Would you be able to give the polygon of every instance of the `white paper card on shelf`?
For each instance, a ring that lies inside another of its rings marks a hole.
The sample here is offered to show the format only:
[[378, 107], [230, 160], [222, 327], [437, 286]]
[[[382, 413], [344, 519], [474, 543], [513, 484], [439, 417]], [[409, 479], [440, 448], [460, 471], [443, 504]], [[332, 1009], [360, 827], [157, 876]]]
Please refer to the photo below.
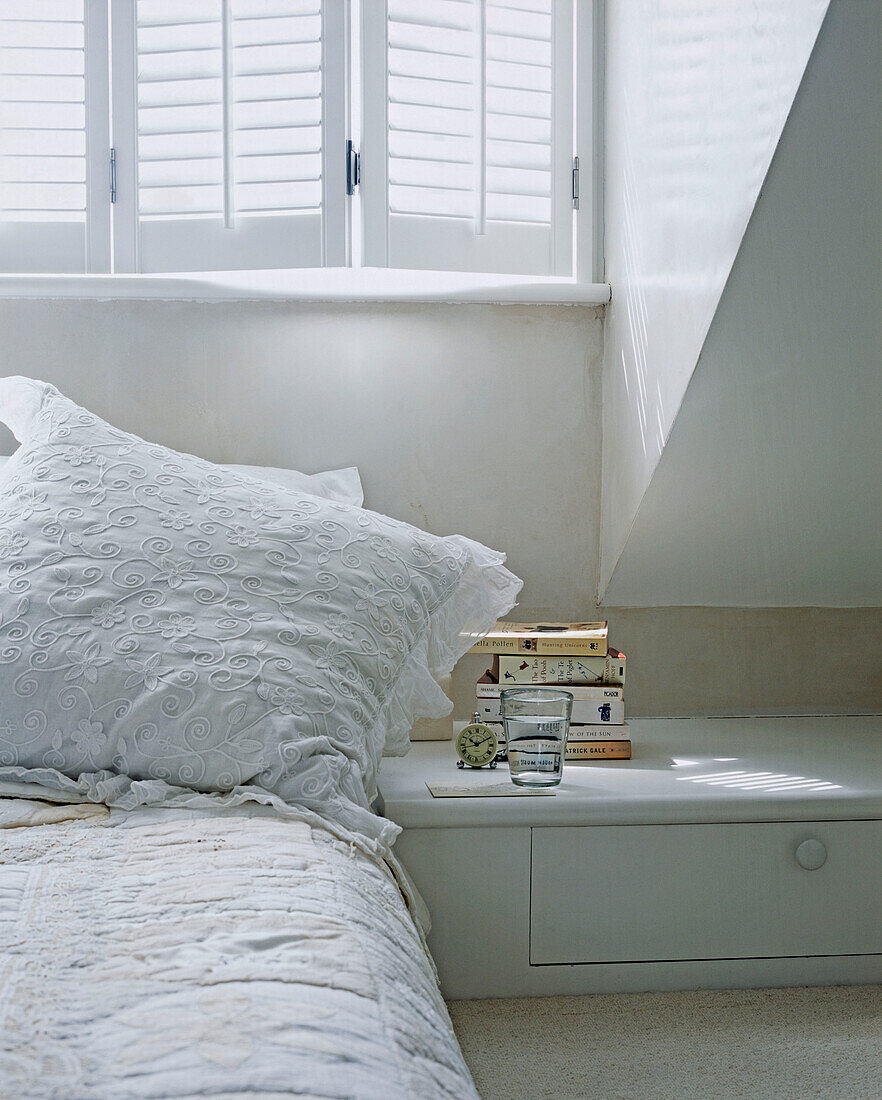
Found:
[[555, 789], [518, 787], [509, 781], [490, 784], [472, 785], [427, 783], [426, 786], [434, 798], [456, 797], [496, 797], [519, 796], [547, 796], [556, 794]]

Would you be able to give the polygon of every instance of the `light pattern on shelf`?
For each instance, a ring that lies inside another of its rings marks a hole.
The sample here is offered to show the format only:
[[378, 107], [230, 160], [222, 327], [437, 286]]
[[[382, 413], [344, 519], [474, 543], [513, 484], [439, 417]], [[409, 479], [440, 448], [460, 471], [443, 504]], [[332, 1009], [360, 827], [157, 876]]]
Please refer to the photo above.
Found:
[[[820, 779], [778, 772], [750, 772], [742, 770], [710, 772], [698, 775], [684, 775], [676, 777], [677, 781], [684, 781], [722, 787], [770, 793], [791, 791], [814, 792], [841, 789], [843, 785]], [[698, 766], [698, 762], [676, 761], [680, 765]]]

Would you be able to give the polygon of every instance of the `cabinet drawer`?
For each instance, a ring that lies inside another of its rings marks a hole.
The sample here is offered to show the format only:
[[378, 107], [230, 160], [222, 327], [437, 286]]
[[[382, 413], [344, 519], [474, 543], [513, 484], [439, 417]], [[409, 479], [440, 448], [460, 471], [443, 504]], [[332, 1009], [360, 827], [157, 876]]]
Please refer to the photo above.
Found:
[[563, 828], [532, 829], [530, 959], [532, 965], [882, 953], [882, 821], [840, 821]]

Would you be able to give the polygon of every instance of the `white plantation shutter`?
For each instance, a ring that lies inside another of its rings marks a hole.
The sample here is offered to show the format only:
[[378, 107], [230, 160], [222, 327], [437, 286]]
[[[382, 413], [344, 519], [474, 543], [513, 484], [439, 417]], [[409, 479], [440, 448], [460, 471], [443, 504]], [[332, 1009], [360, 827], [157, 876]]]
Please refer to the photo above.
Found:
[[376, 266], [552, 275], [572, 275], [573, 15], [572, 0], [387, 0], [385, 19], [365, 5], [363, 182], [365, 187], [365, 263]]
[[80, 272], [108, 269], [109, 253], [107, 70], [106, 7], [81, 0], [0, 0], [0, 272]]
[[[115, 85], [118, 100], [133, 103], [133, 116], [113, 134], [120, 162], [127, 157], [135, 164], [125, 216], [135, 219], [136, 231], [126, 266], [145, 272], [311, 267], [343, 260], [329, 255], [324, 213], [341, 215], [342, 197], [325, 194], [335, 177], [326, 168], [329, 122], [335, 122], [342, 131], [334, 135], [337, 150], [343, 147], [341, 102], [344, 88], [342, 28], [332, 25], [334, 5], [308, 0], [137, 0], [135, 26], [123, 31], [134, 54], [132, 91], [129, 98]], [[343, 241], [341, 232], [329, 235], [332, 242]]]

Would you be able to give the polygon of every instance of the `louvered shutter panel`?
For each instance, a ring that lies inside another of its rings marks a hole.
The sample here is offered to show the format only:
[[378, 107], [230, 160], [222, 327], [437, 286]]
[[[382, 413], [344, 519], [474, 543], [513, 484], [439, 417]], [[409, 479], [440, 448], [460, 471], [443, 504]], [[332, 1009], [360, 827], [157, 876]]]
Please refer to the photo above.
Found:
[[107, 269], [109, 232], [108, 157], [107, 49], [106, 12], [88, 10], [83, 0], [0, 0], [0, 271], [17, 273], [78, 272]]
[[364, 172], [366, 210], [365, 263], [374, 266], [550, 275], [572, 275], [572, 217], [571, 170], [573, 151], [572, 53], [573, 10], [569, 0], [387, 0], [385, 25], [381, 30], [369, 4], [366, 9]]
[[333, 77], [342, 82], [342, 50], [329, 61], [329, 42], [323, 42], [323, 4], [316, 0], [137, 0], [135, 35], [136, 106], [134, 143], [137, 235], [135, 266], [142, 272], [199, 271], [322, 266], [323, 260], [323, 212], [326, 208], [323, 163], [323, 82], [332, 63], [340, 69]]

